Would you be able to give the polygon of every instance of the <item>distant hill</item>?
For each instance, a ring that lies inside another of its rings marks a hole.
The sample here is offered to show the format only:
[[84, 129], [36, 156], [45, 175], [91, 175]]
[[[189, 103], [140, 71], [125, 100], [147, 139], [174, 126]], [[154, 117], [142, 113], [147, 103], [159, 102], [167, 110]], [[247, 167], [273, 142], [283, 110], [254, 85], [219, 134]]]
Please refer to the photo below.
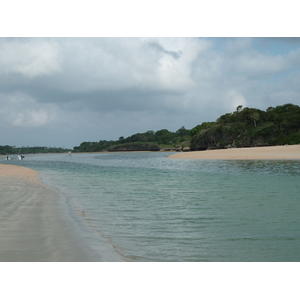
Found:
[[300, 107], [292, 104], [286, 104], [281, 106], [270, 107], [264, 111], [258, 109], [238, 106], [236, 111], [222, 115], [214, 122], [205, 122], [195, 127], [191, 130], [191, 150], [219, 149], [233, 147], [242, 147], [267, 146], [289, 144], [300, 144]]
[[218, 149], [234, 147], [243, 147], [266, 146], [289, 144], [300, 144], [300, 107], [292, 104], [285, 104], [285, 105], [268, 108], [264, 111], [254, 108], [238, 106], [236, 111], [222, 115], [214, 122], [205, 122], [189, 130], [183, 126], [175, 132], [164, 129], [155, 132], [151, 130], [144, 133], [137, 133], [126, 138], [122, 136], [117, 141], [111, 141], [101, 140], [98, 142], [84, 142], [74, 148], [74, 152], [122, 151], [142, 151], [177, 150], [187, 149], [194, 150]]

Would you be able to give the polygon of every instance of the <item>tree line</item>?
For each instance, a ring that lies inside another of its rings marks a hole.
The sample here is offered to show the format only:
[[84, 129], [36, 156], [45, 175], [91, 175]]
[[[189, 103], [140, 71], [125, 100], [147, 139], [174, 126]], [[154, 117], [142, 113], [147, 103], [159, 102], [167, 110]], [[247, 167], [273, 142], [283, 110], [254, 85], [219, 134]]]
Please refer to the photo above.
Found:
[[39, 146], [29, 147], [18, 147], [6, 145], [4, 146], [0, 146], [0, 153], [1, 155], [14, 154], [28, 154], [47, 153], [61, 153], [69, 151], [71, 151], [71, 149], [67, 149], [59, 147], [43, 147]]
[[146, 132], [142, 133], [137, 133], [125, 138], [122, 136], [117, 140], [113, 141], [101, 140], [98, 142], [83, 142], [78, 146], [74, 147], [74, 152], [88, 152], [111, 151], [120, 151], [124, 150], [129, 151], [157, 151], [163, 148], [173, 148], [177, 146], [185, 145], [189, 142], [190, 138], [190, 131], [183, 126], [175, 132], [170, 131], [166, 129], [156, 131], [150, 130]]

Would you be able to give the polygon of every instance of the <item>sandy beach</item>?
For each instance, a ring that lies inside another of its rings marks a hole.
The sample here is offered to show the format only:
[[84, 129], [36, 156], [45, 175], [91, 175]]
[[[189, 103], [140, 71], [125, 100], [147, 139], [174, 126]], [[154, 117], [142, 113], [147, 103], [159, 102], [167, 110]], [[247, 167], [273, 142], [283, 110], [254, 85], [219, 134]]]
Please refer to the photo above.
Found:
[[289, 145], [287, 146], [281, 146], [261, 147], [241, 148], [237, 148], [214, 150], [196, 151], [176, 153], [168, 157], [170, 158], [179, 159], [200, 159], [213, 160], [217, 159], [222, 160], [300, 160], [300, 145]]
[[0, 262], [46, 262], [69, 261], [69, 262], [98, 261], [102, 259], [93, 250], [88, 248], [76, 232], [74, 225], [64, 206], [64, 202], [61, 195], [53, 189], [39, 182], [38, 172], [32, 170], [24, 167], [4, 164], [0, 164]]

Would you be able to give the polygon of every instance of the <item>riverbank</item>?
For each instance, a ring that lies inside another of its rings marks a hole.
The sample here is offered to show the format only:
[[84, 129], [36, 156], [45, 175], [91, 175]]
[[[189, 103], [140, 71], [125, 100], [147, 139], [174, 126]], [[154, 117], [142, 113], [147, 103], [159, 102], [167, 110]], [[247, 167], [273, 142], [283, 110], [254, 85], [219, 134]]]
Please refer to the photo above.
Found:
[[0, 164], [0, 262], [54, 262], [58, 261], [73, 262], [79, 262], [102, 261], [101, 255], [93, 249], [86, 246], [82, 238], [76, 231], [76, 225], [66, 209], [63, 196], [51, 188], [43, 184], [39, 181], [38, 172], [24, 167], [5, 164]]
[[197, 151], [177, 153], [170, 156], [168, 158], [181, 159], [202, 159], [213, 160], [217, 159], [222, 160], [300, 160], [300, 145], [289, 145], [287, 146], [281, 146], [261, 147], [241, 148], [221, 149], [215, 150]]

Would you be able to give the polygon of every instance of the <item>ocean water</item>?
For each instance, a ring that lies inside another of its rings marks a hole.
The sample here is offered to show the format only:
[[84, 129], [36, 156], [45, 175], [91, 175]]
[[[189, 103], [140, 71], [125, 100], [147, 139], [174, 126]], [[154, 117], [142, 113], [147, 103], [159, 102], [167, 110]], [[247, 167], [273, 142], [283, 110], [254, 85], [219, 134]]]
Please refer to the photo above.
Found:
[[31, 168], [40, 172], [42, 181], [51, 186], [56, 188], [66, 196], [68, 206], [76, 222], [81, 226], [86, 242], [100, 252], [105, 250], [98, 246], [97, 240], [110, 244], [116, 255], [127, 261], [182, 261], [214, 262], [279, 261], [300, 261], [300, 161], [228, 161], [167, 159], [170, 153], [151, 153], [108, 153], [74, 154], [70, 157], [66, 154], [52, 154], [26, 155], [25, 160], [2, 161], [6, 163], [20, 165]]

